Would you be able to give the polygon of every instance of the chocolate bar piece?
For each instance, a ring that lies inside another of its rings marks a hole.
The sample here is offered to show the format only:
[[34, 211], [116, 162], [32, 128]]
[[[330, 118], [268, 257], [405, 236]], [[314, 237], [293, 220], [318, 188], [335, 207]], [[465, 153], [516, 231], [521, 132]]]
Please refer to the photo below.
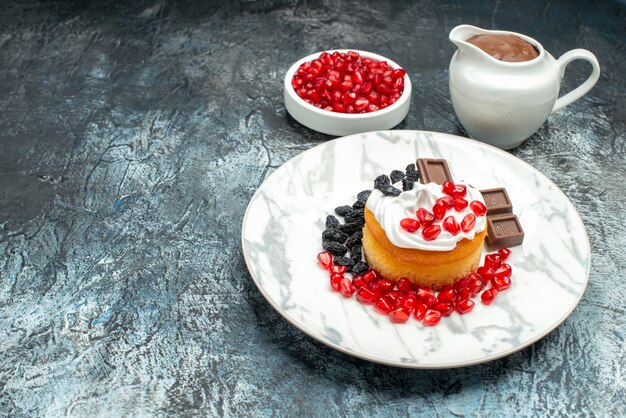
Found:
[[447, 162], [443, 159], [434, 159], [422, 158], [416, 161], [420, 174], [420, 180], [422, 184], [427, 184], [431, 182], [434, 182], [438, 184], [442, 184], [447, 181], [453, 181]]
[[524, 233], [518, 218], [515, 214], [509, 213], [511, 214], [496, 215], [487, 217], [488, 234], [486, 238], [487, 245], [495, 249], [517, 246], [523, 243]]
[[481, 193], [485, 201], [485, 204], [487, 208], [487, 215], [489, 216], [499, 214], [512, 213], [512, 204], [508, 195], [505, 188], [493, 188], [492, 189], [480, 190]]

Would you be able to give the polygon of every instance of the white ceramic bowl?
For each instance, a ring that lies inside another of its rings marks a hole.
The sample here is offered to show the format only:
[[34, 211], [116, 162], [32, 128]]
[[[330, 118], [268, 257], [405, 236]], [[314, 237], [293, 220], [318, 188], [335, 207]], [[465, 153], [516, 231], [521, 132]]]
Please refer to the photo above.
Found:
[[[286, 73], [284, 83], [284, 99], [287, 111], [300, 123], [314, 130], [327, 134], [341, 136], [372, 131], [389, 129], [396, 126], [407, 116], [410, 107], [411, 89], [411, 83], [407, 73], [404, 77], [404, 91], [398, 100], [393, 104], [383, 109], [368, 113], [351, 114], [329, 111], [317, 108], [306, 102], [297, 95], [291, 84], [294, 75], [302, 63], [316, 59], [323, 52], [317, 52], [301, 59], [292, 65]], [[365, 51], [351, 50], [357, 52], [363, 57], [387, 62], [390, 68], [395, 69], [401, 68], [398, 64], [380, 55]], [[325, 52], [332, 53], [336, 51], [344, 53], [350, 50], [330, 50]]]

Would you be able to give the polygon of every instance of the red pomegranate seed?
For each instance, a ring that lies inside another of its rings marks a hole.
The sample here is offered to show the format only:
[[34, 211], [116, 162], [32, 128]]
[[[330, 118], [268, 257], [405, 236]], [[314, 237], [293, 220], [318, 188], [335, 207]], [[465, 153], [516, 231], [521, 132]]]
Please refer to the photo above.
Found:
[[477, 269], [476, 273], [486, 282], [488, 282], [493, 278], [495, 274], [495, 270], [489, 267], [485, 266], [482, 266]]
[[481, 299], [482, 303], [486, 305], [490, 305], [496, 296], [498, 292], [495, 288], [492, 287], [484, 291], [481, 295]]
[[458, 300], [455, 304], [455, 310], [460, 314], [465, 314], [469, 312], [474, 308], [475, 304], [472, 300], [465, 298], [467, 299]]
[[438, 225], [430, 225], [422, 230], [422, 235], [425, 240], [430, 241], [431, 241], [437, 238], [437, 237], [441, 232], [441, 227]]
[[340, 282], [340, 286], [339, 291], [344, 298], [349, 298], [354, 294], [355, 290], [351, 280], [347, 278], [343, 278]]
[[405, 218], [400, 221], [400, 226], [405, 230], [408, 232], [412, 233], [418, 230], [420, 226], [420, 224], [418, 220], [409, 218]]
[[346, 266], [334, 265], [333, 264], [330, 268], [330, 272], [334, 274], [339, 274], [343, 275], [346, 272], [347, 268]]
[[397, 288], [399, 292], [407, 292], [411, 290], [411, 281], [406, 278], [401, 278], [397, 283]]
[[442, 316], [440, 312], [435, 310], [429, 310], [424, 316], [422, 321], [425, 326], [433, 326], [437, 325], [440, 321]]
[[332, 105], [333, 106], [333, 110], [337, 112], [346, 113], [346, 109], [344, 105], [342, 103], [334, 101]]
[[378, 298], [382, 297], [386, 292], [380, 287], [380, 281], [377, 280], [370, 284], [369, 289], [374, 295]]
[[397, 69], [393, 71], [392, 74], [393, 77], [404, 77], [405, 73], [406, 74], [405, 70], [401, 69]]
[[503, 263], [495, 271], [495, 276], [500, 277], [506, 276], [510, 277], [512, 273], [512, 270], [509, 264]]
[[395, 79], [392, 86], [393, 87], [396, 89], [400, 89], [404, 87], [404, 79], [401, 77], [399, 77]]
[[330, 283], [331, 287], [333, 290], [338, 292], [340, 289], [341, 281], [344, 277], [342, 275], [336, 274], [332, 274], [330, 277]]
[[394, 286], [395, 286], [394, 282], [388, 279], [382, 279], [378, 280], [378, 286], [382, 291], [386, 293], [392, 290], [393, 290]]
[[399, 303], [399, 307], [407, 311], [408, 312], [412, 312], [414, 307], [417, 302], [416, 298], [408, 296], [405, 298], [400, 302]]
[[378, 277], [377, 273], [373, 270], [369, 270], [363, 275], [363, 279], [368, 283], [370, 283], [377, 279]]
[[389, 316], [390, 320], [395, 323], [403, 323], [407, 322], [410, 316], [408, 312], [407, 312], [401, 308], [389, 312]]
[[486, 206], [481, 202], [479, 201], [472, 201], [469, 205], [471, 209], [477, 217], [478, 216], [483, 216], [486, 214], [487, 210]]
[[444, 219], [443, 225], [444, 229], [449, 232], [454, 236], [456, 236], [460, 231], [460, 227], [458, 223], [454, 217], [450, 216]]
[[332, 263], [332, 255], [328, 252], [320, 252], [317, 256], [317, 260], [319, 265], [322, 269], [327, 270], [331, 267]]
[[479, 278], [470, 282], [469, 289], [472, 295], [473, 296], [477, 295], [484, 287], [486, 282], [482, 279]]
[[497, 253], [493, 253], [491, 254], [487, 254], [485, 257], [484, 262], [484, 266], [494, 269], [494, 270], [501, 266], [501, 256]]
[[421, 302], [416, 302], [414, 306], [413, 315], [416, 320], [422, 320], [428, 309], [427, 305]]
[[506, 261], [509, 257], [511, 253], [511, 250], [507, 248], [501, 248], [503, 249], [499, 249], [498, 252], [500, 254], [502, 261]]
[[454, 288], [450, 288], [450, 289], [443, 290], [439, 292], [438, 297], [437, 297], [439, 302], [454, 302], [457, 297], [457, 292]]
[[369, 101], [367, 99], [360, 97], [355, 101], [354, 105], [356, 110], [358, 111], [362, 111], [366, 109], [369, 105]]
[[368, 112], [371, 112], [379, 110], [378, 106], [374, 105], [375, 104], [370, 104], [367, 109]]
[[465, 185], [457, 184], [455, 184], [453, 189], [452, 192], [452, 196], [455, 197], [463, 197], [466, 195], [467, 191], [466, 189], [467, 189]]
[[427, 226], [431, 225], [434, 222], [435, 218], [434, 214], [423, 208], [419, 208], [416, 212], [416, 216], [422, 225]]
[[348, 92], [350, 93], [345, 93], [342, 97], [342, 102], [347, 105], [355, 103], [357, 97], [356, 93], [352, 92]]
[[446, 317], [451, 315], [454, 311], [454, 307], [453, 303], [445, 302], [437, 302], [433, 307], [433, 309], [440, 312], [442, 316]]
[[385, 298], [381, 298], [375, 301], [374, 304], [374, 310], [379, 313], [386, 316], [393, 309]]
[[436, 220], [441, 220], [444, 218], [447, 211], [447, 207], [443, 204], [441, 203], [437, 203], [433, 206], [432, 211]]
[[462, 287], [457, 290], [457, 299], [461, 300], [470, 298], [472, 295], [472, 294], [471, 290], [467, 287]]
[[370, 82], [365, 82], [361, 91], [362, 94], [364, 95], [368, 95], [372, 92], [373, 86], [374, 85]]
[[368, 289], [364, 287], [362, 287], [357, 291], [356, 296], [357, 299], [360, 303], [368, 305], [373, 304], [376, 299], [376, 296]]
[[455, 187], [454, 183], [449, 181], [445, 182], [444, 182], [442, 186], [442, 192], [450, 196], [453, 196], [454, 187]]
[[458, 290], [459, 289], [464, 287], [468, 287], [470, 283], [470, 280], [469, 276], [468, 276], [461, 278], [461, 279], [454, 283], [454, 288]]
[[492, 286], [499, 292], [500, 292], [507, 289], [511, 286], [511, 281], [510, 277], [506, 276], [495, 276], [491, 281]]
[[454, 201], [452, 197], [448, 196], [444, 196], [444, 197], [439, 198], [436, 200], [436, 204], [441, 204], [445, 206], [447, 208], [452, 208], [454, 205]]
[[456, 197], [455, 199], [454, 197], [453, 205], [456, 211], [462, 211], [466, 208], [468, 207], [468, 201], [465, 199], [461, 197]]
[[474, 214], [470, 213], [465, 216], [461, 222], [461, 229], [465, 232], [470, 232], [474, 227], [476, 222], [476, 218]]
[[353, 105], [349, 105], [347, 106], [346, 107], [346, 113], [354, 113], [355, 111], [354, 107]]
[[362, 287], [367, 287], [367, 283], [365, 281], [362, 276], [354, 276], [352, 280], [353, 286], [357, 289], [361, 288]]
[[392, 304], [395, 305], [396, 302], [400, 296], [400, 294], [398, 291], [394, 290], [393, 290], [389, 292], [388, 292], [386, 296], [387, 300]]

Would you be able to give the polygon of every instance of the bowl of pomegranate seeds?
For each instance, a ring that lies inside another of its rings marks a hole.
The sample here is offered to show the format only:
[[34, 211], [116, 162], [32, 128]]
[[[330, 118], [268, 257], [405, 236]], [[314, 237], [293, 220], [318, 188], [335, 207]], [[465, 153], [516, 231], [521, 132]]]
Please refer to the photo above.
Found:
[[286, 108], [293, 118], [307, 127], [326, 134], [342, 136], [358, 133], [392, 128], [401, 122], [406, 116], [410, 107], [411, 85], [408, 75], [398, 64], [382, 56], [370, 52], [354, 50], [334, 50], [315, 53], [301, 59], [290, 68], [285, 76], [284, 97]]

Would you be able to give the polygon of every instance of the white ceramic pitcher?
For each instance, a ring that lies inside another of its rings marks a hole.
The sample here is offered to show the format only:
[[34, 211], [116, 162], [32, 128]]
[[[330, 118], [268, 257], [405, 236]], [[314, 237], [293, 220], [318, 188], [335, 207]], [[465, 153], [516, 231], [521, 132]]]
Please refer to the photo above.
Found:
[[[451, 60], [449, 71], [449, 85], [452, 102], [457, 116], [471, 137], [504, 149], [510, 149], [519, 145], [536, 131], [552, 113], [582, 97], [594, 86], [600, 76], [600, 68], [596, 57], [589, 51], [582, 49], [574, 49], [564, 54], [557, 60], [545, 50], [539, 42], [527, 36], [513, 32], [485, 30], [469, 25], [459, 25], [450, 32], [449, 38], [458, 48]], [[493, 34], [514, 35], [534, 45], [540, 55], [532, 60], [520, 62], [506, 62], [498, 60], [474, 45], [466, 42], [470, 37], [481, 34]], [[589, 61], [593, 68], [591, 74], [585, 82], [572, 91], [562, 97], [558, 98], [560, 83], [567, 65], [575, 59], [583, 59]]]

